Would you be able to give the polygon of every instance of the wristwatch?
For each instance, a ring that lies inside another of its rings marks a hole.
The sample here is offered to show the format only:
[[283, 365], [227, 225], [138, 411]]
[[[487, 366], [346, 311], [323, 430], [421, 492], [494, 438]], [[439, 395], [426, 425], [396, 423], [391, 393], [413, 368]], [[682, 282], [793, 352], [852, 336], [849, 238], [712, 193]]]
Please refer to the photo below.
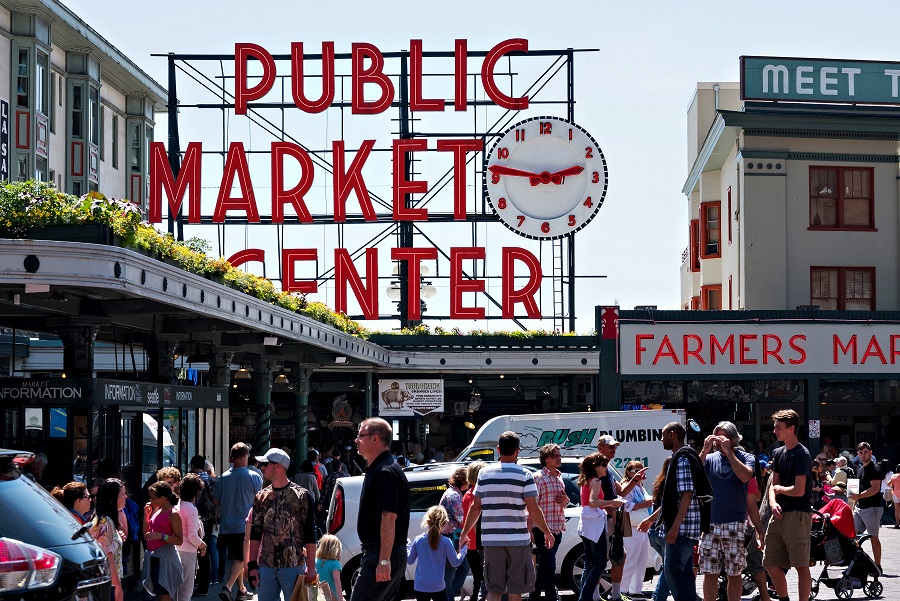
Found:
[[379, 565], [382, 566], [390, 566], [391, 564], [390, 560], [384, 559], [383, 559], [379, 561]]

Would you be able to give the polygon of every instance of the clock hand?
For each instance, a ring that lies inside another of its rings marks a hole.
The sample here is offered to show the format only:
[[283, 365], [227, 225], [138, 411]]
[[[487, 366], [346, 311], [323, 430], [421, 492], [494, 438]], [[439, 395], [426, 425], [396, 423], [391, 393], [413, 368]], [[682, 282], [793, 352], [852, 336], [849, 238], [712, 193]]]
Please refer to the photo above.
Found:
[[574, 166], [569, 168], [561, 170], [550, 175], [555, 183], [559, 183], [556, 178], [560, 178], [568, 176], [577, 175], [584, 171], [584, 167], [580, 166]]
[[518, 176], [523, 177], [536, 178], [534, 177], [540, 178], [540, 174], [530, 172], [505, 166], [501, 165], [492, 165], [487, 169], [492, 173], [498, 175]]

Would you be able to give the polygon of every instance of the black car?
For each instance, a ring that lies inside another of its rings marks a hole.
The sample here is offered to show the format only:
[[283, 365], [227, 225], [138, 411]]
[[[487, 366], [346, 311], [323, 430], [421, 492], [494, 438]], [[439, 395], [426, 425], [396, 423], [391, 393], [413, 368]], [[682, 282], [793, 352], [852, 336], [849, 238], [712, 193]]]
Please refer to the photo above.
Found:
[[109, 601], [111, 594], [111, 580], [107, 558], [99, 546], [69, 512], [41, 487], [22, 475], [20, 468], [32, 460], [32, 453], [0, 449], [0, 599], [31, 601]]

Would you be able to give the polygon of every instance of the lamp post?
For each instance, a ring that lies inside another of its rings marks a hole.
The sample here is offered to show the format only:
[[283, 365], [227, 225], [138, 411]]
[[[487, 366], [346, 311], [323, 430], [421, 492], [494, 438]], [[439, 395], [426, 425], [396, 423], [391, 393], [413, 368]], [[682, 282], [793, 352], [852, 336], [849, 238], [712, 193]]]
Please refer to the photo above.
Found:
[[[409, 320], [409, 313], [406, 282], [403, 266], [395, 264], [393, 268], [394, 277], [399, 276], [397, 280], [392, 280], [390, 284], [385, 291], [388, 297], [397, 304], [402, 328], [414, 328], [421, 324], [422, 320]], [[420, 263], [419, 269], [420, 277], [419, 295], [420, 301], [420, 311], [423, 316], [427, 309], [426, 300], [431, 300], [437, 295], [437, 289], [426, 278], [431, 274], [428, 266]]]

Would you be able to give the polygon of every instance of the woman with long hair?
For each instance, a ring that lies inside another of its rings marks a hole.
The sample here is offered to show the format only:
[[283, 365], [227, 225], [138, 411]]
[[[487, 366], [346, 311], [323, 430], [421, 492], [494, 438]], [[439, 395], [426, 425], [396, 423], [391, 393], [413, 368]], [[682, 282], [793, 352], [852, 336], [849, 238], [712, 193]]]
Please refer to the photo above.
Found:
[[[469, 487], [466, 468], [460, 467], [453, 471], [448, 480], [448, 486], [438, 503], [447, 511], [448, 521], [442, 531], [442, 535], [449, 538], [456, 548], [461, 534], [460, 529], [464, 522], [464, 512], [462, 502], [463, 495]], [[468, 563], [463, 563], [456, 567], [446, 564], [444, 579], [448, 599], [455, 599], [468, 573]]]
[[116, 479], [109, 479], [99, 486], [96, 494], [95, 515], [91, 524], [89, 531], [93, 538], [97, 541], [109, 559], [110, 572], [113, 588], [111, 599], [115, 601], [123, 601], [124, 595], [122, 584], [123, 568], [122, 551], [124, 536], [118, 527], [118, 520], [119, 512], [123, 510], [127, 499], [127, 493], [124, 483]]
[[67, 509], [80, 524], [86, 523], [86, 517], [91, 511], [92, 500], [86, 485], [80, 482], [71, 482], [61, 487], [56, 487], [51, 491], [51, 495], [55, 498]]
[[606, 508], [617, 508], [623, 506], [625, 501], [612, 495], [607, 499], [599, 479], [607, 474], [608, 457], [599, 453], [593, 453], [582, 459], [578, 480], [581, 491], [581, 519], [578, 529], [578, 534], [582, 538], [584, 549], [584, 570], [582, 574], [581, 587], [578, 601], [592, 601], [601, 575], [607, 564]]
[[898, 464], [891, 477], [886, 480], [886, 484], [892, 493], [893, 508], [894, 514], [894, 529], [900, 528], [900, 464]]
[[408, 550], [408, 564], [416, 563], [414, 586], [417, 601], [448, 601], [446, 587], [444, 581], [444, 569], [446, 562], [455, 567], [459, 566], [465, 557], [468, 548], [464, 544], [457, 553], [450, 539], [441, 534], [449, 521], [448, 515], [444, 507], [437, 505], [429, 508], [422, 520], [421, 527], [425, 532], [417, 536], [410, 544]]
[[178, 500], [169, 483], [160, 481], [149, 486], [149, 514], [145, 539], [147, 543], [147, 555], [144, 561], [149, 562], [144, 584], [146, 590], [161, 601], [171, 601], [172, 594], [177, 592], [184, 579], [182, 566], [176, 547], [183, 544], [182, 523], [181, 516], [173, 510]]
[[[632, 528], [631, 536], [626, 535], [623, 539], [626, 556], [622, 579], [622, 590], [629, 596], [641, 596], [650, 545], [648, 534]], [[629, 512], [631, 525], [635, 526], [650, 514], [649, 510], [653, 503], [652, 496], [644, 488], [643, 483], [645, 472], [641, 471], [644, 466], [640, 460], [633, 460], [626, 463], [624, 479], [622, 485], [625, 489], [633, 479], [636, 485], [626, 498], [625, 509]]]
[[184, 579], [176, 594], [176, 601], [189, 601], [193, 593], [196, 570], [198, 562], [198, 551], [201, 556], [206, 554], [207, 546], [203, 539], [204, 534], [202, 521], [200, 520], [198, 511], [194, 503], [205, 486], [203, 480], [196, 473], [190, 473], [185, 475], [181, 482], [180, 492], [181, 496], [176, 508], [177, 514], [181, 518], [183, 533], [183, 543], [177, 546], [177, 551], [182, 564]]

